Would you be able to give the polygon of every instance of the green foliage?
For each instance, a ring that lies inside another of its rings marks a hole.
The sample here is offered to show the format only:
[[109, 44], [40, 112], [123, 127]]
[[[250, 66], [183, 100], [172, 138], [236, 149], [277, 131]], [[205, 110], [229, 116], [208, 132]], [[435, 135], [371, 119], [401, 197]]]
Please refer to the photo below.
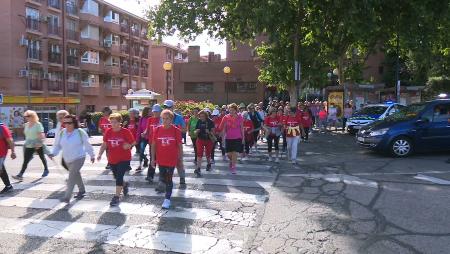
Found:
[[435, 97], [441, 93], [449, 93], [450, 89], [450, 78], [449, 78], [445, 76], [440, 76], [442, 77], [430, 77], [427, 83], [426, 82], [426, 87], [424, 91], [424, 97], [427, 99], [431, 99]]
[[180, 111], [183, 115], [185, 115], [192, 111], [194, 108], [198, 108], [201, 110], [208, 108], [212, 111], [215, 107], [215, 105], [209, 102], [204, 102], [206, 101], [201, 102], [197, 102], [190, 100], [188, 101], [176, 101], [175, 104], [175, 109]]

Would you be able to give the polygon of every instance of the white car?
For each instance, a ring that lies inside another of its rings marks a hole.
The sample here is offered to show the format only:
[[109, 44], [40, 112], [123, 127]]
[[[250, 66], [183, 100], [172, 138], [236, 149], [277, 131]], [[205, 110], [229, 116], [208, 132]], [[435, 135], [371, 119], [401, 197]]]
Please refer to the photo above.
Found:
[[368, 105], [364, 107], [358, 111], [354, 113], [352, 117], [347, 120], [346, 127], [349, 133], [353, 134], [357, 133], [359, 129], [364, 126], [369, 124], [375, 121], [383, 119], [388, 116], [396, 112], [400, 109], [406, 106], [396, 103], [387, 103], [385, 104], [374, 104]]

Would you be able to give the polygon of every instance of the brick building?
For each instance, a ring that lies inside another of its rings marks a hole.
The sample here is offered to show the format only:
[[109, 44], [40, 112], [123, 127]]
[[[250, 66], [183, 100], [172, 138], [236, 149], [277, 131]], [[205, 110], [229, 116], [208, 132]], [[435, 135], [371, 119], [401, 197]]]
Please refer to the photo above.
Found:
[[39, 112], [53, 113], [58, 109], [65, 107], [76, 112], [86, 109], [93, 111], [97, 111], [106, 105], [118, 110], [126, 108], [128, 103], [123, 96], [130, 88], [136, 90], [150, 87], [150, 56], [151, 42], [147, 38], [147, 21], [110, 4], [102, 0], [0, 0], [0, 34], [0, 59], [0, 89], [4, 97], [4, 106], [24, 106], [28, 104]]

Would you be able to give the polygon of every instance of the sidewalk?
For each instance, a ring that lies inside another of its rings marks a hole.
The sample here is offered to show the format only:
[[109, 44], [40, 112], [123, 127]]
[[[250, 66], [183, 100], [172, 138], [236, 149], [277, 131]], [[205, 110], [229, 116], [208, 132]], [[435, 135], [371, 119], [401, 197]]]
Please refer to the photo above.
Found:
[[[89, 142], [94, 146], [100, 146], [102, 143], [102, 136], [92, 136], [89, 138]], [[54, 138], [46, 138], [44, 143], [48, 146], [52, 146], [54, 142]], [[20, 141], [16, 141], [15, 144], [17, 146], [23, 146], [25, 142], [26, 141], [22, 140]]]

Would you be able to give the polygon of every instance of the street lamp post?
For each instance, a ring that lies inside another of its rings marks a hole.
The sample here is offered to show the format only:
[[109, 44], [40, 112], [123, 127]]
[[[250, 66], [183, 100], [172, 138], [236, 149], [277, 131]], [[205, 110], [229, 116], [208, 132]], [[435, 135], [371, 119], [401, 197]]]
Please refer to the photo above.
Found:
[[166, 72], [166, 98], [168, 101], [169, 97], [169, 74], [172, 69], [172, 63], [170, 62], [166, 62], [163, 64], [163, 68]]
[[228, 106], [229, 100], [229, 89], [228, 85], [229, 75], [231, 72], [231, 68], [229, 66], [225, 66], [223, 70], [224, 73], [226, 77], [225, 87], [226, 93], [226, 103]]

